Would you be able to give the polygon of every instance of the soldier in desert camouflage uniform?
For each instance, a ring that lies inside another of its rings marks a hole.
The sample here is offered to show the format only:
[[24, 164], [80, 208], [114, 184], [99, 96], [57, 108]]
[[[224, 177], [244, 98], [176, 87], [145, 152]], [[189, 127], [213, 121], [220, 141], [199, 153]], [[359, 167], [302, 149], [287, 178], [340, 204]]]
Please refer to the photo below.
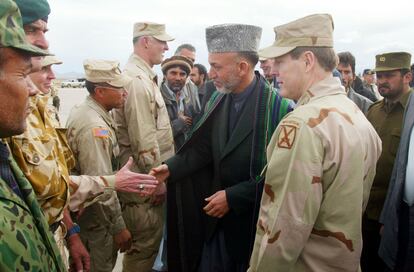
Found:
[[[7, 145], [0, 140], [0, 267], [0, 271], [66, 271], [55, 242], [49, 231], [47, 222], [37, 202], [32, 187], [10, 155]], [[25, 127], [26, 109], [29, 95], [35, 95], [35, 90], [28, 85], [26, 75], [31, 72], [32, 65], [30, 56], [43, 55], [48, 53], [26, 42], [22, 25], [22, 20], [18, 9], [15, 3], [9, 0], [2, 0], [0, 5], [0, 137], [2, 138], [21, 133]]]
[[268, 163], [264, 191], [262, 197], [254, 247], [250, 262], [250, 271], [358, 271], [362, 245], [361, 223], [375, 171], [375, 166], [381, 152], [381, 141], [373, 128], [355, 104], [347, 98], [339, 79], [332, 77], [332, 70], [337, 66], [332, 37], [333, 23], [331, 16], [327, 14], [316, 14], [276, 27], [277, 39], [273, 45], [260, 51], [262, 57], [274, 57], [281, 89], [281, 95], [298, 101], [296, 109], [282, 120], [275, 132], [267, 149]]
[[[115, 132], [115, 124], [110, 114], [110, 109], [123, 107], [127, 93], [123, 87], [130, 82], [130, 78], [121, 74], [118, 61], [91, 60], [85, 60], [84, 65], [86, 80], [86, 88], [90, 94], [83, 103], [73, 108], [67, 121], [68, 133], [68, 140], [77, 160], [73, 173], [87, 175], [112, 174], [119, 169], [118, 157], [119, 149]], [[126, 228], [122, 215], [121, 208], [115, 191], [108, 191], [108, 199], [94, 204], [84, 210], [78, 221], [81, 228], [81, 238], [91, 255], [91, 271], [112, 271], [116, 261], [118, 248], [122, 252], [129, 249], [131, 245], [131, 234]]]

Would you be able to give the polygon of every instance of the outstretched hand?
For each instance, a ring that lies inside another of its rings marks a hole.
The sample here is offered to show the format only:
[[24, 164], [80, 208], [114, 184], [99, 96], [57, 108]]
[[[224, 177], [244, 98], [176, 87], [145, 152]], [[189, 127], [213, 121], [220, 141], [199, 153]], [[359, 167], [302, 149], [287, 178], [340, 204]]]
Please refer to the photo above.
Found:
[[170, 171], [169, 173], [168, 165], [164, 164], [163, 164], [159, 166], [151, 169], [149, 173], [149, 175], [154, 176], [158, 181], [159, 183], [163, 182], [164, 184], [166, 180], [170, 175]]
[[159, 183], [154, 176], [132, 172], [130, 169], [133, 163], [132, 157], [130, 157], [127, 163], [116, 173], [115, 178], [115, 190], [119, 192], [128, 192], [137, 193], [141, 196], [148, 196], [153, 194]]

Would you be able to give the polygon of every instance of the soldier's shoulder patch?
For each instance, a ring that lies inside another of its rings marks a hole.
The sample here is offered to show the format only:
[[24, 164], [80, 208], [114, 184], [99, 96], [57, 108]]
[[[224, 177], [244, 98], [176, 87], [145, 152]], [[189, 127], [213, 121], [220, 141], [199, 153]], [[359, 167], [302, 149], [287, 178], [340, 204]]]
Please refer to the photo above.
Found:
[[299, 125], [297, 124], [292, 123], [292, 124], [284, 122], [284, 123], [280, 125], [280, 132], [278, 138], [278, 142], [277, 146], [280, 148], [291, 149], [294, 143], [295, 142], [297, 129], [299, 128]]
[[110, 137], [110, 133], [109, 129], [97, 127], [96, 128], [92, 128], [93, 135], [94, 137], [103, 138], [108, 138]]

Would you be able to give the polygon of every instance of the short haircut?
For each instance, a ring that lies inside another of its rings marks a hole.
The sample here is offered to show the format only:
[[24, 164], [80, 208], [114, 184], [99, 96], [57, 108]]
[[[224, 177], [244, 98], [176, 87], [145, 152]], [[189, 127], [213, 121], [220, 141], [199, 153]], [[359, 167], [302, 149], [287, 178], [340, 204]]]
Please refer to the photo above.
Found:
[[186, 49], [192, 52], [196, 52], [196, 48], [193, 45], [186, 43], [184, 44], [183, 44], [177, 47], [176, 51], [175, 51], [174, 55], [179, 55], [179, 53], [180, 53], [182, 49]]
[[339, 62], [341, 64], [346, 66], [349, 65], [351, 66], [352, 73], [355, 74], [355, 58], [351, 53], [347, 51], [348, 52], [342, 52], [338, 54]]
[[329, 47], [297, 47], [289, 53], [292, 58], [294, 59], [298, 59], [304, 52], [308, 51], [312, 52], [315, 56], [319, 64], [325, 71], [329, 72], [333, 72], [337, 65], [337, 57], [335, 52], [333, 48]]
[[194, 64], [194, 68], [195, 67], [197, 68], [200, 75], [204, 75], [204, 80], [207, 81], [208, 79], [208, 75], [206, 67], [204, 65], [197, 63], [198, 64]]
[[99, 83], [95, 83], [87, 80], [85, 78], [85, 86], [87, 90], [91, 95], [95, 94], [95, 88], [99, 86], [113, 88], [115, 87], [107, 83], [103, 82]]
[[166, 75], [170, 69], [178, 67], [185, 72], [186, 72], [186, 76], [188, 77], [191, 71], [188, 70], [188, 67], [187, 67], [183, 65], [178, 64], [174, 64], [170, 66], [169, 66], [165, 69], [161, 70], [163, 71], [163, 75]]
[[237, 52], [237, 53], [239, 57], [244, 59], [249, 62], [252, 66], [253, 70], [254, 68], [258, 62], [259, 61], [259, 57], [257, 52], [247, 52], [243, 51], [241, 52]]

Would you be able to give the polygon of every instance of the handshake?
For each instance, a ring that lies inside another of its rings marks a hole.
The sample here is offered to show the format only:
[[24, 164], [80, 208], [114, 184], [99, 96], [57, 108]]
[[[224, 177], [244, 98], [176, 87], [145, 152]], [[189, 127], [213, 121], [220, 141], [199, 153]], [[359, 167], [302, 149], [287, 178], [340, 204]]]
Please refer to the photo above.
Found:
[[132, 172], [130, 169], [134, 160], [130, 157], [127, 163], [116, 173], [115, 178], [115, 190], [119, 192], [125, 192], [136, 193], [141, 196], [153, 196], [157, 198], [165, 195], [166, 189], [165, 182], [170, 174], [167, 165], [161, 165], [150, 170], [149, 174], [143, 174]]

